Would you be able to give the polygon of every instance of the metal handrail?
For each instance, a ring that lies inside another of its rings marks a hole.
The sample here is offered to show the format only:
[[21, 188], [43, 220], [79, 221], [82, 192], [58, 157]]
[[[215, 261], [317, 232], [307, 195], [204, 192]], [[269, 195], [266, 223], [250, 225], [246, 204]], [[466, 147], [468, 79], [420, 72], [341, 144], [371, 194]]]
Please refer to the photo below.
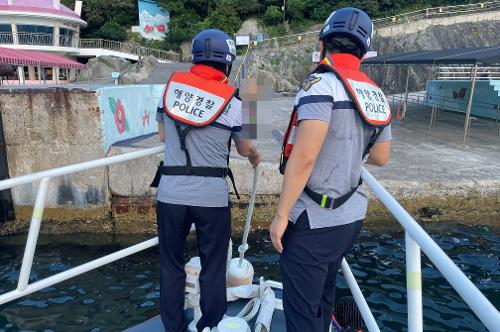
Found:
[[[500, 10], [500, 0], [470, 4], [438, 7], [433, 7], [401, 14], [373, 20], [374, 25], [376, 29], [403, 24], [442, 17], [449, 17], [482, 12], [487, 12], [493, 10]], [[261, 45], [274, 42], [280, 43], [287, 40], [295, 43], [311, 37], [317, 40], [320, 30], [316, 31], [313, 31], [264, 39], [260, 44]]]
[[[441, 66], [438, 68], [437, 79], [440, 80], [465, 80], [470, 81], [474, 69], [474, 65], [465, 66], [461, 65], [462, 66]], [[476, 69], [476, 80], [500, 80], [500, 66], [478, 66]]]
[[[176, 52], [150, 48], [134, 43], [113, 41], [104, 39], [83, 39], [71, 36], [59, 36], [58, 42], [61, 47], [83, 48], [86, 49], [90, 48], [105, 49], [134, 55], [139, 57], [142, 56], [155, 56], [158, 60], [179, 61], [179, 54]], [[7, 44], [11, 45], [17, 42], [21, 45], [32, 45], [55, 46], [54, 34], [34, 33], [20, 33], [4, 32], [0, 34], [0, 44]]]
[[20, 32], [16, 33], [8, 32], [2, 32], [0, 35], [0, 44], [15, 44], [16, 42], [21, 45], [35, 45], [50, 46], [54, 45], [54, 37], [52, 34], [40, 33], [24, 33]]
[[248, 73], [249, 72], [251, 63], [253, 59], [253, 50], [249, 44], [248, 46], [241, 64], [240, 65], [234, 79], [235, 86], [240, 87], [241, 85], [241, 80], [245, 78]]
[[156, 49], [145, 47], [139, 44], [134, 43], [113, 41], [104, 39], [79, 39], [79, 48], [101, 48], [124, 53], [131, 54], [138, 56], [147, 56], [151, 55], [156, 57], [158, 59], [162, 60], [179, 61], [179, 54], [175, 52]]
[[[453, 103], [458, 106], [462, 105], [463, 106], [467, 104], [467, 100], [457, 99], [450, 97], [441, 95], [433, 94], [429, 94], [426, 92], [412, 92], [407, 95], [404, 93], [397, 95], [392, 95], [390, 99], [394, 105], [397, 102], [405, 101], [409, 104], [427, 106], [432, 101], [450, 106], [452, 105], [448, 103]], [[472, 103], [473, 109], [494, 110], [498, 110], [499, 105], [491, 103], [478, 100], [474, 100]], [[454, 108], [450, 107], [450, 111], [461, 111], [458, 107]]]
[[433, 7], [388, 17], [374, 20], [374, 25], [379, 28], [394, 25], [401, 24], [435, 18], [457, 16], [467, 14], [489, 11], [493, 9], [500, 9], [500, 0], [495, 0], [495, 1], [475, 3], [471, 4], [447, 6], [441, 7]]

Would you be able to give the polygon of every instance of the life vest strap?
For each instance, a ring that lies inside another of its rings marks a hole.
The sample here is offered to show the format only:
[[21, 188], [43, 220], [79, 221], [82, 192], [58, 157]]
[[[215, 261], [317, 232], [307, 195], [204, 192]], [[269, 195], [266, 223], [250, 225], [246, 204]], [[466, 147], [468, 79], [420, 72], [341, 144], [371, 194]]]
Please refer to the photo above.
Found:
[[382, 133], [385, 127], [381, 127], [383, 128], [375, 128], [373, 133], [367, 146], [362, 156], [362, 161], [368, 155]]
[[[357, 190], [359, 186], [363, 184], [362, 178], [360, 178], [357, 186], [347, 193], [339, 197], [332, 197], [327, 195], [323, 195], [316, 192], [312, 190], [306, 186], [304, 191], [309, 197], [323, 208], [325, 208], [333, 210], [338, 208], [347, 202], [350, 198]], [[385, 128], [375, 128], [375, 129], [365, 150], [362, 157], [363, 160], [369, 153], [384, 129]]]
[[339, 197], [332, 197], [327, 195], [323, 195], [316, 192], [312, 190], [306, 186], [304, 191], [312, 200], [318, 204], [323, 208], [334, 210], [338, 208], [348, 201], [352, 195], [356, 192], [358, 188], [362, 183], [361, 177], [357, 186], [347, 193]]

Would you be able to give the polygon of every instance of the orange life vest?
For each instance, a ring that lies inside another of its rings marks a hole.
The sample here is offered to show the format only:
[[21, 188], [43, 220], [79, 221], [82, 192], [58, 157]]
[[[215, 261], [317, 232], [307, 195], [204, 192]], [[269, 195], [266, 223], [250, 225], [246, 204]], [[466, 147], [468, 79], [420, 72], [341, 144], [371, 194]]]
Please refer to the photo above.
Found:
[[163, 99], [165, 113], [173, 120], [192, 127], [203, 127], [212, 124], [222, 113], [230, 101], [236, 94], [237, 88], [215, 80], [207, 80], [200, 76], [190, 72], [179, 72], [172, 75], [167, 85]]
[[[173, 120], [180, 140], [180, 146], [186, 156], [186, 166], [164, 166], [163, 162], [159, 165], [157, 173], [151, 186], [158, 187], [161, 175], [176, 176], [224, 177], [229, 176], [233, 184], [235, 194], [239, 198], [234, 181], [234, 177], [229, 167], [215, 167], [193, 166], [189, 152], [186, 146], [186, 137], [191, 129], [205, 127], [211, 125], [219, 125], [215, 122], [224, 111], [233, 97], [237, 94], [238, 89], [227, 84], [227, 77], [221, 72], [211, 67], [203, 65], [194, 65], [189, 72], [179, 72], [173, 73], [166, 87], [163, 99], [165, 114]], [[230, 140], [227, 147], [230, 149]]]

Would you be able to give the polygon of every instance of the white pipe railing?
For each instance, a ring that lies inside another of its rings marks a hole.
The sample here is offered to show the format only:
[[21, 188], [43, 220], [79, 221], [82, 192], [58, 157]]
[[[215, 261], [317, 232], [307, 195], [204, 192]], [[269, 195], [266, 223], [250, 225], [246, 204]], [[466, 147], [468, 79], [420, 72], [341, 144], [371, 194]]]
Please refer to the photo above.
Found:
[[[500, 325], [500, 313], [459, 268], [454, 263], [415, 220], [387, 191], [364, 167], [362, 173], [363, 180], [371, 189], [375, 195], [387, 208], [404, 228], [409, 238], [413, 239], [450, 284], [459, 294], [466, 303], [489, 330], [493, 331], [497, 330]], [[407, 299], [413, 302], [411, 306], [422, 306], [415, 302], [417, 298], [414, 294]], [[415, 251], [415, 245], [411, 243], [406, 243], [406, 250]], [[413, 267], [417, 267], [416, 260], [410, 263]], [[416, 255], [415, 252], [410, 255]]]
[[410, 236], [406, 231], [405, 236], [406, 258], [406, 275], [408, 310], [408, 332], [418, 332], [423, 331], [423, 319], [422, 296], [421, 256], [421, 251], [418, 245]]
[[22, 290], [17, 289], [1, 295], [0, 298], [0, 305], [4, 304], [11, 301], [38, 291], [45, 288], [55, 285], [71, 278], [78, 276], [95, 269], [142, 251], [158, 245], [158, 238], [153, 238], [151, 239], [100, 258], [78, 266], [30, 284]]
[[381, 332], [377, 324], [372, 312], [369, 307], [364, 296], [363, 295], [349, 266], [346, 260], [344, 258], [341, 264], [342, 273], [349, 287], [362, 316], [364, 321], [367, 326], [369, 332]]
[[31, 271], [45, 205], [49, 186], [49, 182], [52, 178], [83, 171], [149, 156], [163, 152], [164, 145], [157, 147], [110, 157], [95, 160], [39, 172], [1, 181], [0, 182], [0, 190], [8, 189], [25, 184], [40, 181], [33, 212], [18, 282], [17, 289], [0, 295], [0, 305], [32, 293], [49, 286], [53, 285], [101, 266], [148, 248], [154, 245], [153, 242], [157, 243], [157, 239], [153, 239], [104, 257], [79, 266], [29, 285], [29, 278]]
[[[408, 302], [408, 330], [412, 332], [419, 332], [423, 330], [422, 309], [422, 290], [420, 254], [420, 247], [428, 257], [488, 329], [493, 330], [500, 325], [500, 313], [463, 273], [411, 216], [382, 186], [364, 167], [362, 173], [363, 180], [371, 188], [375, 195], [388, 209], [405, 229], [406, 233], [407, 280]], [[7, 189], [33, 182], [41, 181], [38, 190], [18, 283], [17, 289], [0, 295], [0, 305], [11, 301], [79, 275], [154, 246], [158, 244], [158, 239], [154, 238], [111, 254], [70, 269], [33, 283], [29, 284], [30, 275], [50, 180], [52, 178], [153, 155], [163, 152], [164, 145], [157, 147], [58, 168], [0, 181], [0, 190]], [[376, 332], [380, 331], [364, 297], [345, 259], [342, 263], [342, 271], [370, 332]]]
[[164, 151], [164, 145], [156, 147], [123, 154], [90, 161], [56, 168], [39, 172], [16, 177], [11, 179], [0, 181], [0, 190], [9, 189], [13, 187], [40, 181], [44, 178], [52, 178], [92, 169], [98, 167], [107, 166], [118, 163], [132, 160], [160, 153]]

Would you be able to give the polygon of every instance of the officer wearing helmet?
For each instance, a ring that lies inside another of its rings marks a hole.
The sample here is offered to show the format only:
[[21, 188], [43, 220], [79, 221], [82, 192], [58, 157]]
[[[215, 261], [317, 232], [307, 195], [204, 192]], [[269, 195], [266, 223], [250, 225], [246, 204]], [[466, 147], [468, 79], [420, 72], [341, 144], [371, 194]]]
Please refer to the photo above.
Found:
[[194, 39], [192, 45], [192, 66], [187, 73], [174, 73], [168, 82], [157, 112], [160, 139], [165, 142], [165, 159], [158, 169], [158, 196], [157, 219], [161, 259], [160, 305], [162, 321], [167, 332], [187, 331], [187, 324], [184, 314], [185, 281], [184, 254], [186, 238], [193, 223], [196, 227], [199, 254], [202, 267], [199, 280], [201, 290], [200, 301], [202, 316], [197, 325], [198, 331], [216, 326], [226, 312], [226, 260], [231, 230], [231, 212], [229, 206], [229, 195], [226, 177], [232, 175], [228, 168], [230, 140], [234, 141], [239, 154], [248, 158], [253, 167], [258, 165], [261, 158], [254, 145], [240, 136], [242, 118], [240, 101], [237, 96], [237, 89], [227, 84], [232, 64], [237, 57], [233, 40], [223, 31], [211, 29], [200, 32]]
[[304, 82], [297, 96], [293, 113], [284, 141], [280, 166], [284, 179], [282, 190], [270, 231], [273, 244], [280, 253], [280, 262], [284, 291], [284, 309], [288, 332], [305, 331], [320, 332], [329, 330], [334, 307], [336, 276], [343, 257], [351, 248], [362, 227], [368, 204], [366, 195], [361, 186], [361, 168], [364, 161], [370, 164], [381, 166], [387, 163], [390, 157], [391, 137], [391, 111], [386, 97], [378, 86], [359, 70], [360, 64], [370, 46], [373, 33], [373, 23], [366, 13], [356, 8], [344, 8], [331, 13], [320, 34], [322, 60], [317, 69]]

